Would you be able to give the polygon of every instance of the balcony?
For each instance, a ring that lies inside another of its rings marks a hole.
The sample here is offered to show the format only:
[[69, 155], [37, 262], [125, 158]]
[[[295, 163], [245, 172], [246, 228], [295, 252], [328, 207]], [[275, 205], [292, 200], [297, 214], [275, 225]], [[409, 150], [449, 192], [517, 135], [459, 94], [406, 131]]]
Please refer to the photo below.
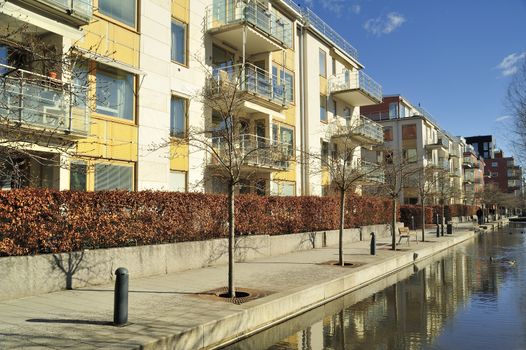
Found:
[[437, 142], [431, 144], [427, 144], [424, 146], [428, 149], [433, 150], [437, 150], [441, 152], [442, 153], [448, 153], [449, 151], [449, 141], [445, 138], [438, 138]]
[[376, 104], [382, 102], [382, 87], [366, 74], [362, 71], [353, 71], [347, 70], [340, 74], [332, 76], [329, 80], [329, 90], [335, 97], [352, 106], [362, 106]]
[[92, 20], [93, 5], [92, 0], [31, 0], [27, 1], [15, 0], [12, 2], [24, 7], [44, 13], [46, 17], [50, 15], [56, 20], [77, 26], [87, 25]]
[[520, 188], [522, 184], [521, 180], [508, 180], [508, 188]]
[[[245, 54], [248, 56], [259, 53], [276, 51], [292, 47], [292, 28], [290, 24], [284, 22], [273, 14], [269, 12], [267, 8], [255, 2], [250, 2], [246, 3], [241, 1], [232, 7], [230, 1], [214, 1], [214, 5], [207, 8], [206, 13], [206, 28], [209, 33], [218, 39], [241, 51], [245, 41]], [[244, 28], [247, 28], [246, 35], [246, 40], [244, 40]]]
[[450, 165], [449, 161], [443, 158], [439, 158], [437, 165], [436, 163], [436, 168], [441, 169], [439, 170], [451, 171]]
[[450, 177], [459, 178], [463, 175], [462, 174], [461, 169], [457, 168], [456, 169], [452, 169], [450, 172]]
[[459, 158], [461, 157], [461, 153], [456, 145], [454, 145], [449, 153], [451, 157]]
[[294, 156], [294, 151], [292, 145], [275, 141], [267, 138], [251, 134], [240, 134], [235, 141], [232, 148], [225, 137], [214, 137], [211, 139], [215, 154], [207, 154], [207, 166], [220, 166], [222, 162], [229, 162], [231, 156], [234, 163], [239, 162], [243, 166], [249, 168], [257, 168], [261, 171], [283, 171], [289, 168], [290, 159]]
[[2, 86], [0, 90], [0, 114], [2, 122], [19, 126], [24, 129], [37, 129], [54, 136], [68, 135], [72, 138], [79, 137], [86, 137], [89, 131], [90, 121], [90, 115], [88, 105], [88, 88], [68, 83], [24, 70], [16, 70], [12, 67], [0, 64], [0, 73], [12, 71], [12, 73], [8, 74], [0, 79]]
[[472, 157], [467, 157], [466, 155], [463, 159], [463, 166], [467, 168], [473, 168], [475, 163]]
[[340, 138], [350, 137], [355, 140], [362, 145], [375, 145], [382, 144], [384, 140], [383, 127], [379, 124], [363, 116], [361, 116], [354, 121], [348, 122], [347, 126], [342, 126], [341, 128], [337, 127], [333, 133], [332, 137], [337, 139]]
[[254, 65], [246, 63], [243, 70], [243, 64], [238, 64], [230, 66], [214, 68], [210, 77], [208, 85], [212, 97], [215, 96], [232, 96], [233, 93], [241, 92], [248, 94], [242, 98], [249, 102], [254, 102], [277, 111], [280, 111], [290, 105], [290, 101], [287, 92], [287, 88], [286, 83], [277, 83], [277, 77], [262, 69]]
[[381, 183], [385, 183], [385, 173], [379, 165], [370, 162], [364, 161], [362, 159], [360, 167], [362, 174], [365, 174], [364, 181], [365, 182]]

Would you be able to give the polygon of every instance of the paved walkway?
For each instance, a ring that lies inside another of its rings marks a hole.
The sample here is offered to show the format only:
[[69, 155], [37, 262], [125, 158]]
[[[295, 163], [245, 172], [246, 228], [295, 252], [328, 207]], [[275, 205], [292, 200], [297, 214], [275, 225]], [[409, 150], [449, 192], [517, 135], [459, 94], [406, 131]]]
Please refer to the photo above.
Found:
[[[143, 345], [153, 343], [170, 335], [188, 330], [198, 325], [213, 324], [214, 320], [220, 319], [257, 305], [258, 300], [239, 305], [198, 297], [196, 293], [215, 289], [227, 285], [227, 266], [218, 266], [140, 279], [130, 278], [129, 320], [131, 324], [125, 327], [113, 327], [110, 322], [113, 318], [113, 285], [106, 285], [77, 290], [64, 291], [37, 296], [0, 302], [0, 349], [143, 349]], [[286, 293], [352, 273], [358, 273], [361, 268], [390, 259], [402, 253], [389, 250], [390, 237], [378, 240], [377, 256], [369, 256], [369, 241], [349, 243], [345, 248], [345, 257], [347, 261], [364, 265], [354, 268], [344, 268], [318, 264], [337, 259], [337, 246], [304, 251], [237, 264], [235, 273], [237, 286], [277, 293]], [[407, 244], [403, 243], [399, 246], [405, 251], [424, 248], [452, 237], [434, 238], [435, 230], [429, 230], [425, 242]], [[457, 231], [453, 237], [462, 234]]]

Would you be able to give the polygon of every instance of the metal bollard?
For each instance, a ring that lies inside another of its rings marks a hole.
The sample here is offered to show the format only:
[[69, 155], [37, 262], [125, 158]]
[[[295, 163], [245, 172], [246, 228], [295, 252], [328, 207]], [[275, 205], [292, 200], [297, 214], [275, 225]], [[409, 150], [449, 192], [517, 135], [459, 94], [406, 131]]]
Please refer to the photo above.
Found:
[[371, 235], [370, 250], [370, 255], [375, 255], [376, 251], [376, 241], [375, 234], [376, 233], [372, 232], [369, 234]]
[[412, 214], [411, 218], [412, 224], [412, 230], [415, 230], [414, 216]]
[[116, 279], [115, 283], [114, 302], [114, 322], [113, 320], [115, 326], [121, 326], [125, 325], [128, 321], [128, 290], [129, 274], [127, 268], [120, 267], [115, 271]]
[[436, 229], [436, 237], [440, 237], [440, 227], [437, 220]]

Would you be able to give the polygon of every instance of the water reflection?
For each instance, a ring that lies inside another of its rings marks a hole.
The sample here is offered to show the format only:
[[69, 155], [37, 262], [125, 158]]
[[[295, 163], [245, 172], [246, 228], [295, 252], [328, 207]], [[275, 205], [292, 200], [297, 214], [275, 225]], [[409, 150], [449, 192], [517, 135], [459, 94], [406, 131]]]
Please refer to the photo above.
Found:
[[[388, 278], [313, 311], [268, 330], [235, 345], [230, 349], [442, 349], [526, 349], [526, 282], [525, 235], [520, 234], [520, 228], [511, 228], [499, 233], [487, 234], [441, 255], [404, 270]], [[511, 265], [505, 259], [516, 260], [516, 265]]]

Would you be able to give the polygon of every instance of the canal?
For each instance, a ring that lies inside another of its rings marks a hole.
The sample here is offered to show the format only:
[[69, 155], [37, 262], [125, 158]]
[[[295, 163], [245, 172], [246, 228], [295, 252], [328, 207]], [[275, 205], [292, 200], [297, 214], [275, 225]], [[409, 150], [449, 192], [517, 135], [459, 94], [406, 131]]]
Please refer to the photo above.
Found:
[[381, 281], [377, 282], [316, 309], [268, 329], [231, 346], [226, 349], [333, 349], [337, 350], [352, 349], [526, 349], [526, 233], [526, 228], [516, 227], [504, 228], [501, 232], [482, 234], [475, 239], [398, 272]]

